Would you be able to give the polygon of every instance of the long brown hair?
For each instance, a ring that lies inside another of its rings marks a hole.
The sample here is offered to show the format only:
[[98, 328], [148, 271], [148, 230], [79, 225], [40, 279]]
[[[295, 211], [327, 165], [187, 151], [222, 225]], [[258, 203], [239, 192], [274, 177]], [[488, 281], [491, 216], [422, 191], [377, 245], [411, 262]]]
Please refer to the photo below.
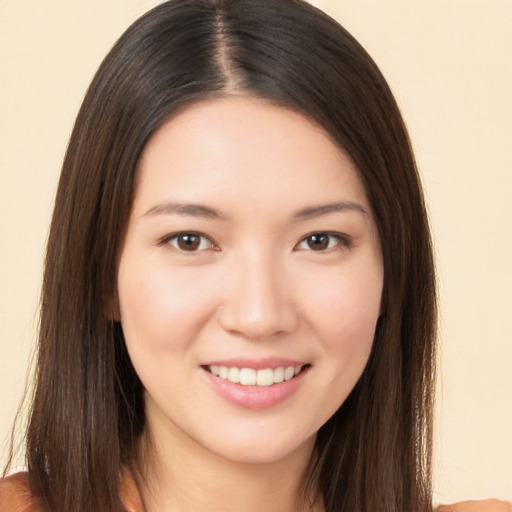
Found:
[[327, 512], [431, 511], [431, 458], [436, 316], [434, 269], [429, 231], [421, 188], [407, 132], [391, 91], [372, 59], [348, 32], [325, 14], [301, 0], [173, 0], [151, 10], [128, 29], [105, 58], [91, 84], [77, 118], [62, 169], [48, 243], [41, 304], [41, 318], [35, 392], [27, 436], [27, 461], [31, 487], [52, 512], [122, 511], [118, 484], [121, 468], [127, 464], [145, 424], [142, 385], [134, 371], [126, 351], [121, 326], [106, 315], [107, 304], [116, 294], [116, 264], [131, 205], [137, 162], [150, 136], [174, 111], [196, 100], [235, 94], [264, 98], [304, 113], [325, 128], [353, 160], [364, 183], [380, 237], [384, 266], [383, 313], [379, 320], [372, 352], [364, 373], [346, 401], [318, 433], [316, 457], [306, 484], [322, 492]]

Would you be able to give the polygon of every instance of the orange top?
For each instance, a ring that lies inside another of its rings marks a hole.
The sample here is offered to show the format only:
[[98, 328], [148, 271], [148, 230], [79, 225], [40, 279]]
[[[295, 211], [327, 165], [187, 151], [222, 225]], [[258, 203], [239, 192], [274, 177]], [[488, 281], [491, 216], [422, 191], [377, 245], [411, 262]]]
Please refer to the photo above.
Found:
[[489, 500], [477, 501], [466, 501], [450, 505], [441, 505], [436, 508], [434, 512], [512, 512], [512, 503], [493, 499], [487, 499]]
[[[29, 486], [27, 473], [17, 473], [0, 481], [0, 512], [41, 512], [41, 509], [36, 500], [32, 495]], [[483, 501], [467, 501], [451, 505], [442, 505], [435, 509], [435, 512], [512, 512], [512, 503], [495, 500], [485, 500]], [[144, 512], [144, 507], [136, 484], [130, 472], [125, 470], [123, 473], [121, 481], [121, 498], [127, 512]]]
[[[41, 512], [41, 508], [36, 499], [31, 493], [27, 473], [21, 472], [12, 475], [4, 479], [0, 480], [0, 512]], [[128, 512], [144, 512], [144, 507], [137, 487], [132, 475], [129, 471], [124, 470], [122, 475], [120, 491], [123, 504]]]

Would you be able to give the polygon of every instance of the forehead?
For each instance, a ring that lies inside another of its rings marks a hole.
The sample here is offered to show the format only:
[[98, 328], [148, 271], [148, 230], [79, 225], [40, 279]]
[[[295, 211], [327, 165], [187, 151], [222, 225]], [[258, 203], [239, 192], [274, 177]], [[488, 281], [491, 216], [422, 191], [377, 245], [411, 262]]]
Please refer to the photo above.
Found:
[[296, 111], [275, 105], [260, 99], [232, 97], [198, 102], [182, 110], [163, 124], [149, 141], [140, 159], [134, 207], [145, 206], [164, 195], [177, 196], [184, 200], [228, 203], [236, 198], [243, 198], [246, 204], [274, 204], [282, 207], [300, 207], [304, 201], [311, 203], [338, 200], [356, 200], [366, 205], [365, 191], [354, 165], [349, 157], [320, 126]]

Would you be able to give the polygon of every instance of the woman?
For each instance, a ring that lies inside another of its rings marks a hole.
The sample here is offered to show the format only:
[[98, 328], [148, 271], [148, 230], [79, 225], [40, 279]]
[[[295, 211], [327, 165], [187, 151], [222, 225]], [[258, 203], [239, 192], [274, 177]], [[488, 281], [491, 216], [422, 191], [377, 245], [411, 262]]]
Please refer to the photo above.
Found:
[[377, 67], [356, 41], [332, 20], [306, 3], [290, 0], [171, 1], [148, 13], [127, 30], [100, 67], [79, 113], [63, 167], [50, 234], [43, 289], [37, 384], [27, 437], [28, 474], [6, 478], [0, 488], [0, 510], [211, 510], [409, 510], [431, 510], [430, 468], [435, 340], [435, 291], [430, 239], [420, 185], [404, 125], [392, 96]]

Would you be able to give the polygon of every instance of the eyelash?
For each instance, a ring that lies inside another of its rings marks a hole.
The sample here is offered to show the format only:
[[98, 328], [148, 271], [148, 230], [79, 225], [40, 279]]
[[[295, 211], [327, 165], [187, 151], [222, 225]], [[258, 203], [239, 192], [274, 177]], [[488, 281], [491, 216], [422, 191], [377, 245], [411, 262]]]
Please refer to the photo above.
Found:
[[[328, 245], [327, 247], [317, 251], [309, 247], [305, 249], [314, 252], [327, 253], [337, 249], [350, 249], [353, 245], [353, 241], [351, 237], [345, 234], [334, 232], [315, 232], [308, 235], [302, 239], [296, 247], [299, 247], [303, 244], [307, 244], [309, 239], [310, 241], [314, 237], [328, 237]], [[331, 240], [335, 240], [335, 244], [331, 245]]]
[[[210, 238], [205, 235], [201, 233], [195, 232], [180, 232], [178, 233], [170, 234], [159, 241], [159, 245], [163, 246], [166, 245], [170, 245], [176, 249], [181, 252], [188, 252], [193, 253], [202, 251], [208, 249], [218, 250], [215, 245]], [[186, 237], [196, 237], [200, 239], [199, 246], [190, 251], [185, 249], [181, 248], [177, 245], [179, 239]], [[209, 247], [201, 247], [205, 240], [209, 245]], [[172, 245], [172, 241], [176, 241], [177, 243], [176, 245]]]
[[[309, 250], [313, 252], [326, 253], [342, 248], [350, 249], [353, 245], [352, 238], [347, 235], [335, 232], [314, 232], [305, 237], [295, 246], [296, 250]], [[167, 235], [159, 241], [158, 245], [162, 246], [166, 245], [170, 245], [180, 252], [184, 252], [195, 253], [210, 249], [215, 250], [219, 250], [209, 237], [199, 232], [181, 232]], [[307, 244], [315, 237], [328, 237], [328, 246], [319, 250], [312, 249], [311, 246], [304, 248], [299, 247], [303, 244]], [[191, 250], [184, 249], [178, 245], [180, 238], [193, 237], [199, 238], [199, 245]], [[209, 247], [200, 247], [206, 241]], [[171, 242], [176, 241], [176, 246]], [[330, 243], [335, 240], [334, 244]]]

